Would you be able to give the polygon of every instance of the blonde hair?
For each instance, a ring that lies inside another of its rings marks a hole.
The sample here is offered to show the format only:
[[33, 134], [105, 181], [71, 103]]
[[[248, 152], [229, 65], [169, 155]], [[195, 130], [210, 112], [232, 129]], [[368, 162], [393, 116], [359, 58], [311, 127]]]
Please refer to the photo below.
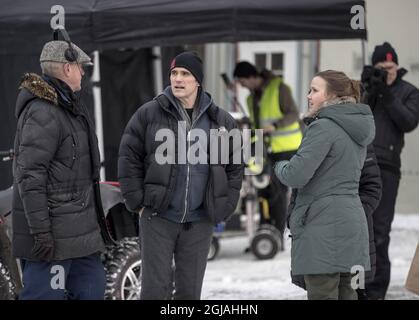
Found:
[[320, 72], [315, 75], [325, 80], [327, 85], [326, 90], [327, 94], [332, 94], [339, 98], [346, 97], [353, 97], [357, 103], [360, 101], [360, 81], [350, 79], [346, 74], [340, 71], [330, 70]]

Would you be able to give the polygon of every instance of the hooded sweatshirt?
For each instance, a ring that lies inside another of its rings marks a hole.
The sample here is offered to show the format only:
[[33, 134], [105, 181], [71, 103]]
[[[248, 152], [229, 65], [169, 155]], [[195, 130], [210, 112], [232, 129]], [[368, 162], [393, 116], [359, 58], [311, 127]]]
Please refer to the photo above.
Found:
[[[166, 211], [161, 213], [160, 216], [175, 222], [191, 222], [201, 220], [206, 218], [204, 207], [204, 200], [207, 186], [209, 171], [209, 165], [205, 163], [189, 164], [188, 157], [189, 150], [196, 150], [198, 149], [208, 151], [207, 147], [210, 135], [210, 120], [206, 112], [212, 103], [212, 99], [210, 95], [202, 90], [199, 90], [197, 100], [195, 104], [191, 120], [178, 99], [175, 98], [169, 85], [162, 93], [169, 99], [171, 105], [170, 108], [174, 115], [178, 120], [182, 129], [178, 131], [179, 141], [184, 144], [184, 149], [180, 148], [176, 141], [178, 150], [184, 150], [182, 164], [176, 158], [177, 168], [176, 186], [170, 200], [169, 205]], [[187, 137], [192, 129], [196, 130], [198, 129], [203, 130], [207, 138], [206, 142], [191, 135], [189, 143]]]

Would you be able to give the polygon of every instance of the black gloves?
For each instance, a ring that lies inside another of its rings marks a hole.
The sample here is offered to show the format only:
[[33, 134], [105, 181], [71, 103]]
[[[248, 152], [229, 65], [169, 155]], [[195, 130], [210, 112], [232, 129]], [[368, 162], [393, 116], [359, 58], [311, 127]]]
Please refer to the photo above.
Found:
[[389, 93], [389, 88], [386, 83], [385, 83], [381, 81], [374, 81], [373, 83], [374, 89], [375, 87], [376, 92], [380, 97], [385, 96], [387, 96]]
[[53, 260], [54, 254], [54, 240], [51, 232], [43, 232], [45, 233], [40, 233], [34, 234], [34, 245], [32, 251], [33, 256], [41, 261], [49, 262]]

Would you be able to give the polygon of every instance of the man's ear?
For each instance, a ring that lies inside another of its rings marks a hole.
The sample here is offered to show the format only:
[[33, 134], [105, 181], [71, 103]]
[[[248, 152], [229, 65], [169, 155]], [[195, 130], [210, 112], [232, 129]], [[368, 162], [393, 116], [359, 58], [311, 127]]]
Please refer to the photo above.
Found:
[[66, 75], [66, 78], [69, 74], [71, 70], [70, 69], [70, 64], [68, 63], [64, 63], [63, 66], [63, 73], [65, 77]]

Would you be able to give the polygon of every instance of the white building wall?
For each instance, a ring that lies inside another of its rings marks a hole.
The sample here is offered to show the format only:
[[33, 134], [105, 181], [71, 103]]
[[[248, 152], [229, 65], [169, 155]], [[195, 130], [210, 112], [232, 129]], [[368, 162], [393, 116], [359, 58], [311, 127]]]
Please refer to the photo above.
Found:
[[232, 107], [229, 98], [225, 85], [222, 80], [221, 73], [226, 73], [230, 76], [233, 71], [235, 62], [234, 55], [234, 44], [228, 43], [220, 43], [216, 44], [205, 44], [204, 76], [204, 84], [205, 90], [211, 93], [213, 99], [216, 104], [228, 110]]

